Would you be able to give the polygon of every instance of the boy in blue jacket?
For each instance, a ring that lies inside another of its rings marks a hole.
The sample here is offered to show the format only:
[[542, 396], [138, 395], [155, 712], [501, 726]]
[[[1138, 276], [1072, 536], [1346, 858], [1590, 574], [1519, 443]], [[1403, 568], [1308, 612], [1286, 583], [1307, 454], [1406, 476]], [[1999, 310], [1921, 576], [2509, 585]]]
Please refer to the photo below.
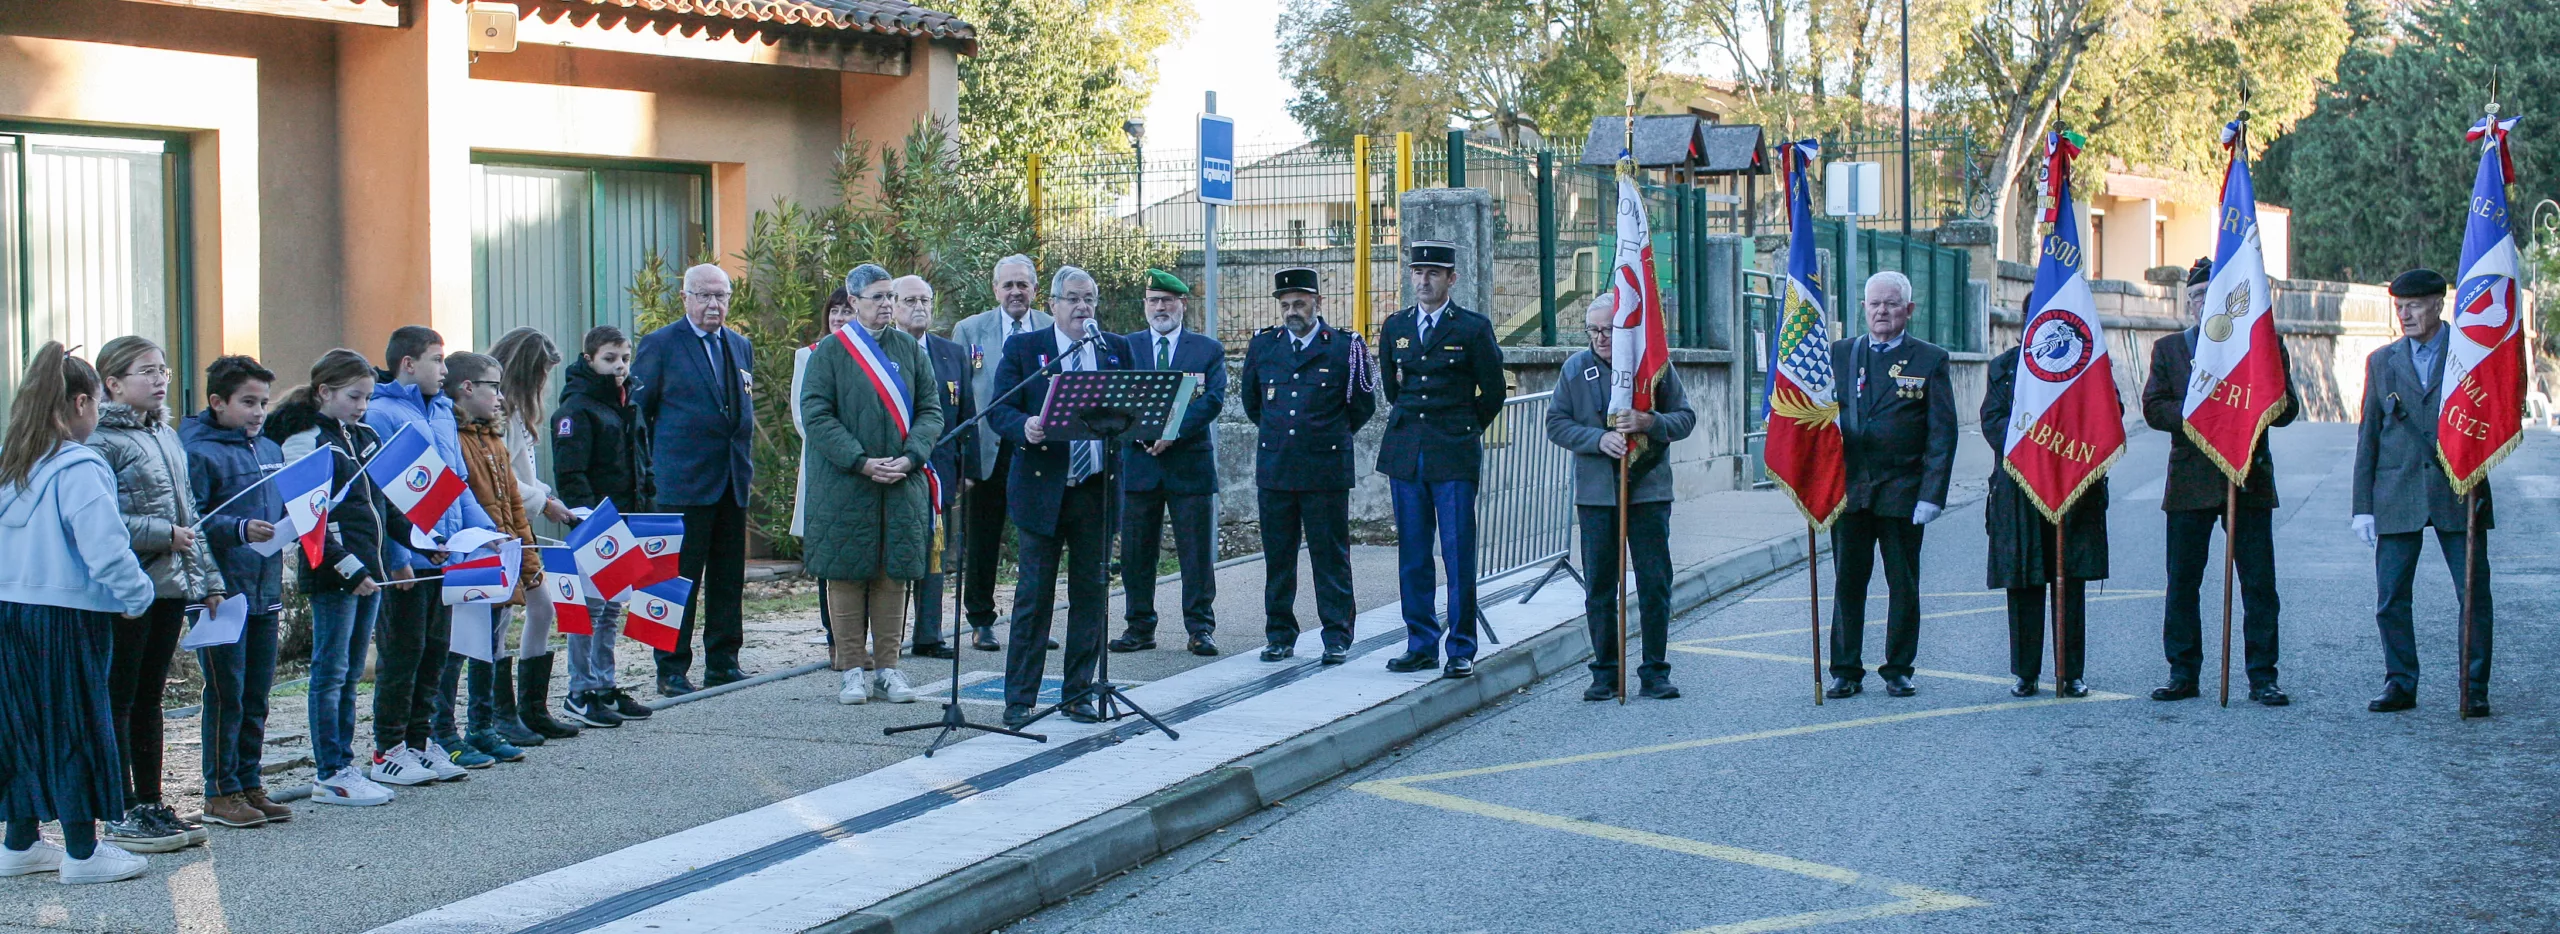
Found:
[[224, 579], [248, 605], [246, 622], [239, 642], [197, 650], [205, 682], [200, 726], [206, 821], [236, 828], [289, 820], [292, 810], [269, 799], [260, 779], [265, 727], [277, 659], [283, 557], [280, 550], [262, 555], [254, 545], [272, 541], [283, 508], [276, 488], [261, 481], [286, 465], [280, 446], [260, 434], [273, 389], [274, 374], [252, 357], [235, 355], [218, 358], [206, 369], [207, 409], [183, 421], [179, 431], [188, 461], [191, 492]]

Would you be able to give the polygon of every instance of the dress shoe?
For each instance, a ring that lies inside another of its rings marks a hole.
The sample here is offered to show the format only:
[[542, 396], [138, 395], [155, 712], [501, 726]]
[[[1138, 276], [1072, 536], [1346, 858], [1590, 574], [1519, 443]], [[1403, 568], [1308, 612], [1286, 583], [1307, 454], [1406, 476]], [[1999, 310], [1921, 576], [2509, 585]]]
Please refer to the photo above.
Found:
[[750, 676], [738, 667], [731, 666], [710, 670], [707, 674], [704, 684], [705, 688], [716, 687], [745, 680]]
[[1046, 640], [1046, 648], [1052, 651], [1059, 650], [1061, 647], [1057, 639], [1052, 638]]
[[2253, 687], [2249, 693], [2249, 699], [2267, 706], [2286, 706], [2290, 703], [2289, 698], [2276, 684], [2270, 683], [2265, 685]]
[[1607, 681], [1595, 680], [1586, 689], [1581, 696], [1584, 701], [1607, 701], [1616, 698], [1616, 689], [1614, 681]]
[[2036, 680], [2032, 678], [2020, 678], [2010, 690], [2010, 694], [2015, 697], [2030, 697], [2035, 696], [2040, 692], [2040, 688]]
[[1462, 679], [1470, 677], [1476, 672], [1471, 658], [1450, 658], [1443, 669], [1443, 677], [1449, 679]]
[[657, 681], [656, 686], [658, 693], [665, 697], [676, 697], [694, 693], [697, 689], [683, 673], [661, 676]]
[[1285, 660], [1294, 656], [1294, 648], [1291, 644], [1278, 643], [1268, 644], [1260, 654], [1260, 659], [1265, 662], [1276, 662]]
[[1125, 653], [1153, 649], [1158, 646], [1151, 635], [1141, 635], [1133, 633], [1126, 633], [1108, 643], [1107, 648], [1114, 653]]
[[2485, 718], [2492, 715], [2491, 707], [2485, 698], [2473, 698], [2465, 701], [2459, 714], [2463, 718]]
[[1863, 692], [1863, 679], [1852, 680], [1846, 677], [1835, 677], [1831, 685], [1824, 693], [1827, 698], [1834, 699], [1842, 699], [1857, 695]]
[[2075, 678], [2060, 682], [2057, 686], [2056, 692], [2058, 696], [2070, 698], [2084, 698], [2089, 696], [2090, 691], [2084, 680]]
[[1196, 636], [1189, 639], [1188, 644], [1188, 651], [1196, 656], [1213, 657], [1219, 655], [1219, 650], [1212, 640], [1205, 636]]
[[1647, 681], [1642, 684], [1639, 695], [1650, 699], [1663, 700], [1677, 699], [1682, 695], [1677, 687], [1669, 682], [1667, 678]]
[[1407, 673], [1427, 670], [1438, 667], [1439, 661], [1436, 653], [1418, 652], [1409, 652], [1389, 661], [1386, 665], [1386, 669], [1392, 672]]
[[1348, 659], [1348, 649], [1328, 647], [1324, 652], [1321, 658], [1321, 664], [1328, 666], [1339, 665], [1346, 663]]
[[1080, 723], [1096, 723], [1101, 721], [1101, 717], [1092, 701], [1081, 699], [1062, 706], [1062, 711], [1070, 720]]
[[1032, 722], [1032, 709], [1029, 705], [1008, 704], [1001, 718], [1002, 725], [1009, 729], [1019, 729], [1026, 726]]
[[972, 647], [980, 651], [998, 651], [1001, 647], [994, 636], [992, 626], [973, 627], [974, 632]]
[[[2196, 683], [2173, 680], [2165, 685], [2150, 691], [2149, 698], [2155, 701], [2172, 701], [2196, 698], [2200, 695]], [[2255, 691], [2251, 696], [2255, 700]]]
[[948, 642], [936, 641], [916, 646], [911, 653], [917, 656], [938, 659], [954, 659], [958, 653]]
[[1888, 695], [1894, 697], [1910, 697], [1916, 695], [1916, 690], [1907, 675], [1888, 675], [1883, 677], [1886, 689]]
[[2395, 684], [2387, 685], [2383, 693], [2368, 702], [2369, 712], [2393, 712], [2411, 709], [2416, 706], [2415, 698], [2411, 693]]

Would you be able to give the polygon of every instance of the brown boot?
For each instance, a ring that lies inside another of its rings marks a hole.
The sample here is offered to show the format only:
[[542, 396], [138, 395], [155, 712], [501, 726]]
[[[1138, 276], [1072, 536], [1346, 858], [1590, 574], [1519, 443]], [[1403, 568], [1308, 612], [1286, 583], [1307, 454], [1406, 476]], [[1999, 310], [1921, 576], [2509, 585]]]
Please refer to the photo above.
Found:
[[202, 819], [206, 822], [234, 828], [245, 828], [258, 826], [268, 822], [269, 818], [264, 812], [247, 804], [242, 794], [216, 795], [207, 799], [203, 811]]
[[241, 795], [247, 805], [265, 814], [270, 822], [287, 822], [291, 820], [294, 812], [287, 806], [272, 801], [263, 787], [249, 789]]

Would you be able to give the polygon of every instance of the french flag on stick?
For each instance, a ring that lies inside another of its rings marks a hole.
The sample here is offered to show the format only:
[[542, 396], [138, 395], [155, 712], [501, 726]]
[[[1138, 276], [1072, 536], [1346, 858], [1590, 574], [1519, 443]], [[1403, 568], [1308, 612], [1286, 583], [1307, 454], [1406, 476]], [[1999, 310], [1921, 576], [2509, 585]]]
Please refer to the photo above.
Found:
[[276, 523], [279, 537], [289, 535], [299, 540], [309, 566], [317, 568], [321, 564], [327, 526], [327, 513], [334, 504], [334, 451], [323, 446], [283, 468], [272, 478], [284, 508], [283, 517]]
[[568, 635], [593, 635], [593, 628], [583, 578], [574, 571], [577, 566], [574, 549], [562, 547], [541, 548], [540, 554], [545, 570], [542, 587], [555, 612], [555, 627], [560, 633]]
[[597, 595], [610, 599], [649, 580], [653, 567], [635, 535], [609, 500], [600, 503], [592, 513], [571, 532], [567, 539], [574, 558], [572, 564]]
[[514, 577], [503, 554], [494, 554], [446, 566], [442, 577], [442, 603], [448, 606], [497, 603], [507, 601], [514, 589]]
[[429, 438], [412, 424], [405, 425], [377, 451], [365, 468], [369, 477], [416, 530], [432, 529], [450, 506], [467, 488], [465, 482], [443, 461]]
[[674, 652], [679, 637], [682, 616], [694, 586], [691, 580], [679, 577], [634, 590], [623, 629], [626, 635], [659, 651]]
[[625, 524], [638, 540], [638, 547], [651, 563], [651, 572], [632, 586], [644, 587], [677, 577], [684, 530], [682, 514], [632, 514], [624, 517]]

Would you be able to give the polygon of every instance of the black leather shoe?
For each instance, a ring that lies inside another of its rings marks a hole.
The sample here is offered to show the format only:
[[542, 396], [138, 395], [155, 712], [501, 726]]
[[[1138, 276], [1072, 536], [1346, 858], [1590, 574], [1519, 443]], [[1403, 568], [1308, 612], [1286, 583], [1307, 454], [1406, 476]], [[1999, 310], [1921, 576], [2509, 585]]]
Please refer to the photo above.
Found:
[[1912, 684], [1909, 677], [1904, 675], [1888, 675], [1883, 678], [1888, 696], [1896, 697], [1913, 697], [1916, 693], [1916, 689]]
[[1607, 701], [1616, 698], [1616, 689], [1614, 681], [1606, 681], [1594, 680], [1582, 694], [1582, 699], [1586, 701]]
[[2056, 692], [2058, 696], [2072, 698], [2086, 698], [2090, 692], [2083, 679], [2069, 679], [2058, 684]]
[[1001, 646], [995, 638], [991, 626], [972, 627], [974, 631], [972, 647], [980, 651], [995, 651], [1000, 650]]
[[1475, 667], [1470, 658], [1450, 658], [1443, 669], [1443, 677], [1449, 679], [1462, 679], [1470, 677], [1475, 673]]
[[1063, 706], [1062, 711], [1071, 721], [1082, 723], [1100, 723], [1101, 717], [1091, 700], [1079, 700]]
[[1835, 677], [1831, 685], [1824, 693], [1827, 698], [1834, 699], [1842, 699], [1857, 695], [1863, 692], [1863, 679], [1853, 680], [1846, 677]]
[[1109, 642], [1107, 648], [1114, 653], [1127, 653], [1157, 648], [1157, 644], [1149, 634], [1144, 636], [1133, 633], [1128, 633]]
[[1052, 638], [1046, 640], [1046, 649], [1053, 651], [1059, 650], [1061, 646], [1057, 639]]
[[1427, 670], [1438, 667], [1439, 663], [1438, 657], [1434, 653], [1416, 652], [1409, 652], [1389, 661], [1386, 665], [1386, 669], [1392, 672], [1407, 673]]
[[1204, 636], [1191, 638], [1188, 643], [1188, 651], [1196, 656], [1213, 657], [1219, 655], [1219, 650], [1212, 640]]
[[1288, 644], [1274, 643], [1268, 645], [1260, 654], [1260, 660], [1266, 662], [1276, 662], [1285, 660], [1294, 656], [1294, 647]]
[[707, 673], [704, 687], [716, 687], [745, 680], [751, 676], [739, 668], [732, 666], [712, 670]]
[[1681, 695], [1680, 690], [1666, 679], [1659, 679], [1643, 683], [1639, 695], [1651, 699], [1661, 700], [1678, 699]]
[[937, 659], [951, 659], [957, 656], [957, 651], [946, 642], [937, 641], [916, 646], [912, 650], [912, 654], [916, 656]]
[[2485, 698], [2474, 698], [2465, 701], [2459, 715], [2463, 718], [2486, 718], [2492, 715], [2491, 707]]
[[2395, 684], [2387, 685], [2383, 693], [2368, 702], [2369, 712], [2393, 712], [2413, 709], [2416, 705], [2415, 698], [2411, 693]]
[[2010, 694], [2015, 697], [2030, 697], [2035, 696], [2040, 692], [2040, 688], [2036, 680], [2031, 678], [2020, 678], [2010, 690]]
[[662, 675], [657, 681], [656, 686], [658, 693], [665, 697], [676, 697], [694, 693], [697, 689], [684, 674]]
[[2276, 684], [2271, 683], [2261, 686], [2253, 687], [2248, 694], [2250, 700], [2272, 707], [2289, 705], [2289, 698]]
[[[2196, 698], [2199, 694], [2198, 686], [2193, 682], [2173, 681], [2163, 686], [2152, 690], [2148, 696], [2155, 701], [2172, 701]], [[2251, 696], [2255, 700], [2255, 691]]]
[[1032, 722], [1032, 708], [1027, 705], [1007, 705], [1002, 717], [1002, 725], [1009, 729], [1020, 729]]
[[1344, 664], [1348, 659], [1347, 649], [1337, 648], [1327, 648], [1322, 655], [1321, 664], [1329, 666]]

